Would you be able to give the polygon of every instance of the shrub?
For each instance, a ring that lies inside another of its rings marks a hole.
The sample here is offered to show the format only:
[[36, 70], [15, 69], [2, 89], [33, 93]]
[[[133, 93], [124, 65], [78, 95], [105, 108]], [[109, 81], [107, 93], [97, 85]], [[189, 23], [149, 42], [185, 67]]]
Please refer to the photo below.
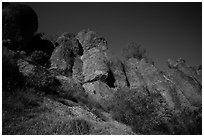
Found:
[[141, 47], [142, 46], [134, 42], [131, 42], [127, 47], [123, 49], [123, 53], [122, 53], [124, 58], [126, 59], [133, 58], [141, 59], [145, 57], [146, 57], [145, 53], [146, 55], [146, 50], [145, 49]]
[[[174, 110], [169, 110], [162, 98], [159, 94], [152, 95], [148, 95], [144, 94], [144, 90], [148, 90], [146, 89], [134, 89], [122, 88], [124, 89], [119, 89], [115, 94], [113, 98], [107, 104], [108, 107], [109, 105], [109, 110], [113, 118], [118, 121], [128, 125], [132, 127], [133, 131], [138, 134], [138, 133], [145, 134], [195, 134], [199, 134], [199, 129], [192, 125], [195, 124], [195, 122], [191, 122], [188, 118], [193, 119], [191, 114], [190, 113], [176, 114]], [[198, 121], [196, 125], [199, 125]], [[194, 131], [189, 131], [189, 129]], [[195, 128], [195, 130], [191, 128]], [[197, 121], [199, 118], [198, 116]], [[187, 120], [183, 120], [186, 119], [187, 118]]]

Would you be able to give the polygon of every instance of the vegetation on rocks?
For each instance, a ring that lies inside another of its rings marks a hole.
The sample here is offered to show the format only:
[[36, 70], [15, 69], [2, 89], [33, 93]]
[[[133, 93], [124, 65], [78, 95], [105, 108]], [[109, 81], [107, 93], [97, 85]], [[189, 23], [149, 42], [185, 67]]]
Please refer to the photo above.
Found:
[[[134, 43], [130, 44], [130, 48], [126, 48], [124, 55], [125, 59], [121, 61], [112, 55], [109, 51], [107, 41], [98, 33], [89, 29], [82, 30], [76, 35], [72, 33], [66, 32], [61, 35], [57, 38], [45, 38], [45, 35], [41, 33], [34, 34], [38, 26], [26, 26], [33, 31], [29, 31], [29, 38], [25, 37], [19, 41], [18, 37], [24, 36], [24, 30], [19, 22], [11, 22], [13, 18], [26, 18], [25, 10], [28, 9], [28, 15], [32, 14], [34, 17], [35, 13], [30, 7], [24, 5], [3, 3], [3, 29], [2, 64], [2, 83], [3, 87], [2, 92], [2, 134], [7, 135], [134, 135], [141, 134], [156, 135], [160, 134], [169, 135], [177, 135], [186, 134], [191, 135], [202, 134], [202, 83], [200, 77], [200, 73], [201, 67], [192, 67], [187, 65], [185, 61], [180, 59], [176, 61], [168, 60], [169, 71], [162, 71], [158, 69], [150, 58], [146, 56], [146, 50]], [[9, 26], [4, 25], [9, 22]]]

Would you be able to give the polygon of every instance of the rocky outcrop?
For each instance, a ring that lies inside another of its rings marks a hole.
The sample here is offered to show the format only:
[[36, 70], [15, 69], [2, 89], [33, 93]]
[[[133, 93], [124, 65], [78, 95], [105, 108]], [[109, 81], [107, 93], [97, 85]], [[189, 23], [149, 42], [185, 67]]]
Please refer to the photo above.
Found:
[[[169, 77], [154, 66], [153, 64], [149, 63], [144, 59], [139, 60], [135, 58], [130, 58], [130, 59], [126, 61], [126, 72], [127, 78], [130, 84], [130, 88], [135, 88], [143, 86], [148, 88], [148, 90], [150, 94], [154, 94], [156, 93], [161, 95], [167, 103], [169, 107], [173, 109], [182, 110], [185, 108], [189, 109], [193, 109], [196, 104], [195, 102], [201, 102], [201, 98], [200, 94], [196, 94], [200, 91], [198, 84], [197, 84], [191, 79], [180, 72], [179, 71], [175, 72], [170, 76], [169, 74]], [[194, 96], [192, 97], [189, 96]]]
[[186, 64], [185, 62], [186, 61], [180, 58], [176, 61], [176, 62], [170, 59], [168, 59], [167, 64], [168, 62], [168, 67], [171, 69], [176, 69], [180, 71], [185, 75], [192, 78], [193, 80], [199, 84], [203, 83], [202, 82], [199, 76], [199, 73], [196, 71], [199, 70], [199, 67], [192, 67]]
[[83, 62], [83, 67], [82, 69], [84, 77], [84, 82], [96, 80], [100, 80], [104, 81], [108, 76], [108, 67], [106, 63], [106, 58], [105, 53], [100, 51], [100, 50], [96, 48], [92, 48], [84, 54], [81, 58]]
[[56, 69], [58, 71], [62, 74], [67, 76], [71, 76], [72, 74], [72, 68], [74, 64], [75, 57], [79, 56], [83, 54], [83, 50], [80, 44], [77, 39], [76, 39], [74, 34], [70, 33], [64, 33], [57, 39], [56, 44], [58, 45], [53, 52], [51, 57], [50, 59], [51, 63], [51, 67], [52, 69]]
[[126, 61], [124, 65], [125, 67], [125, 71], [127, 78], [127, 79], [129, 83], [129, 87], [132, 88], [138, 88], [144, 86], [146, 86], [146, 84], [142, 75], [139, 71], [138, 69], [139, 65], [138, 64], [139, 60], [135, 58], [130, 58], [130, 59]]
[[34, 10], [30, 7], [26, 5], [22, 4], [16, 4], [11, 3], [13, 4], [8, 4], [2, 8], [2, 33], [3, 39], [9, 39], [15, 44], [7, 48], [14, 50], [20, 49], [23, 50], [28, 44], [31, 40], [33, 36], [33, 34], [37, 31], [38, 27], [38, 19], [36, 14]]
[[[3, 40], [2, 56], [3, 88], [3, 134], [139, 134], [201, 134], [202, 120], [202, 102], [201, 83], [198, 72], [201, 68], [191, 67], [185, 64], [184, 60], [179, 60], [176, 62], [169, 60], [169, 64], [170, 70], [166, 72], [160, 71], [148, 57], [140, 55], [128, 56], [125, 61], [121, 61], [112, 55], [108, 49], [106, 40], [99, 34], [90, 30], [83, 30], [76, 35], [69, 33], [64, 33], [54, 42], [56, 46], [51, 56], [49, 48], [44, 50], [34, 46], [30, 51], [12, 51], [5, 47], [16, 45], [10, 40]], [[39, 33], [34, 41], [39, 44], [44, 40]], [[15, 81], [22, 84], [15, 86]], [[48, 58], [52, 66], [50, 68]], [[136, 49], [139, 55], [139, 49]]]
[[109, 70], [107, 64], [107, 51], [108, 53], [107, 47], [107, 43], [104, 38], [103, 38], [97, 33], [88, 29], [89, 30], [83, 30], [78, 33], [76, 37], [77, 37], [83, 48], [84, 53], [81, 59], [83, 62], [83, 66], [82, 70], [84, 78], [84, 82], [102, 80], [100, 81], [104, 81], [107, 79]]
[[174, 84], [177, 88], [177, 89], [181, 90], [182, 93], [188, 100], [193, 106], [201, 106], [202, 102], [202, 98], [200, 86], [196, 83], [195, 83], [193, 79], [187, 76], [183, 73], [175, 69], [168, 71], [168, 76], [169, 78]]
[[78, 36], [76, 36], [79, 41], [81, 44], [83, 48], [84, 52], [85, 52], [95, 47], [100, 48], [102, 50], [106, 50], [107, 48], [107, 42], [101, 35], [96, 32], [92, 31], [89, 29], [85, 29], [81, 31], [76, 35]]
[[65, 32], [59, 37], [58, 38], [55, 43], [57, 45], [55, 46], [61, 45], [67, 45], [66, 43], [68, 42], [68, 46], [69, 44], [69, 40], [72, 44], [72, 45], [68, 47], [74, 52], [72, 53], [76, 56], [80, 56], [83, 55], [83, 49], [81, 45], [77, 39], [75, 35], [76, 34]]

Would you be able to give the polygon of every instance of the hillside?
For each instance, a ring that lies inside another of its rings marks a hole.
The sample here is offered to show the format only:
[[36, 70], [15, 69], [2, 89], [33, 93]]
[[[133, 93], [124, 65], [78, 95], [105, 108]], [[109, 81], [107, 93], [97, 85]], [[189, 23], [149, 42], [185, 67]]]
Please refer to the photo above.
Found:
[[181, 58], [176, 61], [169, 59], [167, 64], [170, 69], [162, 71], [155, 66], [153, 60], [145, 55], [146, 51], [139, 46], [134, 44], [125, 50], [124, 60], [120, 60], [110, 53], [108, 43], [104, 37], [99, 33], [89, 29], [85, 29], [76, 34], [67, 31], [56, 38], [51, 38], [45, 34], [36, 33], [38, 25], [37, 16], [34, 10], [27, 5], [3, 3], [2, 34], [3, 34], [2, 49], [2, 134], [7, 135], [110, 135], [135, 135], [142, 134], [155, 135], [159, 134], [166, 135], [198, 135], [202, 134], [202, 89], [201, 66], [190, 66]]

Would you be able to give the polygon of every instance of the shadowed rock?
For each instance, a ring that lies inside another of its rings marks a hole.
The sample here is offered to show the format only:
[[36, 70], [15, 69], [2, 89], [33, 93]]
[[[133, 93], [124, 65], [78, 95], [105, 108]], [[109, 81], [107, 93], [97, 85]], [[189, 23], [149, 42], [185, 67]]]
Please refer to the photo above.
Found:
[[81, 83], [85, 82], [84, 81], [84, 77], [82, 73], [83, 62], [82, 61], [80, 58], [75, 58], [74, 64], [72, 70], [73, 73], [72, 74], [73, 79], [78, 82]]
[[76, 56], [81, 56], [79, 55], [83, 54], [83, 51], [80, 44], [78, 43], [77, 39], [76, 39], [74, 34], [70, 33], [63, 33], [57, 40], [56, 42], [58, 45], [55, 49], [50, 59], [51, 63], [51, 68], [59, 71], [63, 74], [67, 76], [70, 76], [72, 72], [72, 68], [74, 64], [74, 60]]
[[44, 33], [43, 35], [43, 33], [38, 33], [34, 35], [31, 41], [27, 47], [23, 49], [25, 50], [27, 54], [31, 54], [36, 51], [41, 51], [45, 53], [46, 55], [47, 53], [47, 57], [50, 58], [54, 49], [54, 45], [53, 44], [50, 40], [46, 39], [43, 38]]
[[113, 56], [111, 56], [109, 60], [108, 64], [110, 71], [111, 72], [114, 79], [111, 83], [114, 83], [114, 86], [120, 88], [126, 87], [128, 85], [127, 83], [129, 82], [127, 82], [125, 73], [122, 62], [118, 59]]
[[66, 45], [67, 41], [69, 45], [69, 41], [71, 41], [72, 45], [71, 47], [70, 45], [70, 49], [74, 52], [72, 53], [76, 56], [80, 56], [83, 55], [83, 49], [80, 43], [79, 42], [76, 38], [75, 34], [66, 32], [64, 33], [59, 37], [58, 38], [55, 43], [58, 45], [56, 46], [61, 45]]

